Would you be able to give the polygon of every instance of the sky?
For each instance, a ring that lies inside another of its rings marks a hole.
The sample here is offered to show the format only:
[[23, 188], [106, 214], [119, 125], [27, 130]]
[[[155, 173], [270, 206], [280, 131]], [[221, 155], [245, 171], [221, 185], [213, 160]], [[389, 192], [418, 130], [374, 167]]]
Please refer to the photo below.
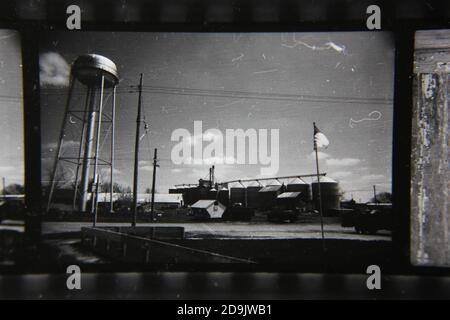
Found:
[[[0, 118], [0, 177], [5, 179], [6, 186], [13, 184], [24, 184], [24, 158], [23, 127], [23, 113], [22, 74], [20, 36], [18, 32], [11, 30], [2, 29], [0, 32], [0, 113], [2, 116]], [[0, 189], [4, 189], [1, 184]]]
[[[260, 164], [230, 164], [220, 160], [228, 159], [226, 154], [206, 159], [206, 164], [176, 164], [170, 154], [178, 142], [170, 140], [174, 131], [183, 128], [193, 134], [195, 121], [202, 121], [203, 132], [209, 129], [217, 129], [212, 136], [225, 135], [227, 129], [279, 130], [279, 169], [272, 176], [280, 176], [316, 173], [313, 151], [313, 121], [329, 139], [331, 145], [319, 153], [321, 171], [339, 182], [346, 197], [367, 202], [373, 194], [372, 185], [376, 184], [378, 191], [391, 191], [394, 66], [394, 43], [392, 34], [383, 32], [263, 33], [141, 33], [49, 32], [41, 38], [40, 59], [43, 168], [45, 174], [55, 157], [55, 147], [61, 125], [71, 63], [80, 55], [90, 53], [104, 55], [116, 63], [120, 76], [117, 98], [116, 147], [115, 179], [122, 184], [132, 186], [134, 140], [138, 94], [130, 87], [138, 84], [140, 72], [144, 74], [143, 111], [150, 130], [141, 140], [139, 193], [151, 186], [153, 148], [158, 148], [157, 192], [165, 192], [175, 184], [196, 183], [198, 179], [207, 177], [209, 165], [215, 163], [217, 181], [263, 177], [261, 169], [268, 166]], [[76, 151], [78, 123], [69, 123], [66, 140], [68, 153]], [[81, 105], [82, 87], [78, 86], [72, 106]], [[198, 137], [192, 137], [189, 146], [198, 143]], [[102, 151], [105, 155], [109, 150], [107, 140]], [[169, 87], [157, 92], [149, 87]], [[66, 164], [63, 171], [74, 172]], [[196, 95], [184, 94], [195, 89]], [[203, 149], [210, 143], [204, 141]]]

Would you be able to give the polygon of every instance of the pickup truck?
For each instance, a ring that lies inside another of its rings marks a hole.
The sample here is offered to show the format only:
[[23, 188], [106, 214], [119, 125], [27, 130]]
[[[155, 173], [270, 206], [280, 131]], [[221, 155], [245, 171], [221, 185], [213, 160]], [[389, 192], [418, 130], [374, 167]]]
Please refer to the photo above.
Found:
[[341, 225], [344, 227], [354, 227], [356, 232], [362, 234], [376, 234], [380, 230], [392, 230], [392, 203], [367, 203], [365, 204], [355, 204], [352, 210], [346, 210], [342, 215]]

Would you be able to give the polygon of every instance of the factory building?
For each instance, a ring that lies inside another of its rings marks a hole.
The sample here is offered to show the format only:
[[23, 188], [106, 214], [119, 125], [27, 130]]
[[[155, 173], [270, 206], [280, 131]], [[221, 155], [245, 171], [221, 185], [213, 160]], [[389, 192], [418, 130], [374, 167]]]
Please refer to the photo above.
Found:
[[[180, 208], [183, 204], [183, 197], [181, 193], [154, 193], [154, 200], [155, 208]], [[139, 204], [147, 204], [151, 203], [151, 193], [139, 193], [137, 196], [137, 200]], [[110, 199], [109, 193], [98, 193], [98, 204], [101, 206], [109, 203]], [[122, 195], [117, 193], [113, 193], [113, 202], [120, 201]], [[89, 194], [88, 199], [91, 200], [92, 194]]]

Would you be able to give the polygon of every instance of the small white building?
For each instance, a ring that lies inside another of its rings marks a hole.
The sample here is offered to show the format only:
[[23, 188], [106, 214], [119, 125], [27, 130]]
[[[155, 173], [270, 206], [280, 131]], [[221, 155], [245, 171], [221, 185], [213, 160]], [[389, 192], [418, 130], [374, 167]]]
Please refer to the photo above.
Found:
[[198, 200], [198, 201], [194, 203], [191, 207], [192, 212], [195, 217], [202, 218], [222, 218], [222, 216], [226, 209], [226, 207], [222, 204], [216, 200]]

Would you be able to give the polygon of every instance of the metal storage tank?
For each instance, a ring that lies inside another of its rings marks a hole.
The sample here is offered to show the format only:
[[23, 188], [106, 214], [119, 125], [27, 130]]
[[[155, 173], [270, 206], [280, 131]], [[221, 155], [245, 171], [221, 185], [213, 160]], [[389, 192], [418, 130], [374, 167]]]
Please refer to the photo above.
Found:
[[209, 189], [204, 187], [199, 187], [195, 189], [197, 189], [198, 197], [199, 197], [198, 200], [208, 200], [209, 198]]
[[310, 202], [311, 200], [311, 194], [310, 185], [301, 179], [299, 178], [295, 178], [288, 183], [286, 187], [286, 191], [289, 192], [301, 192], [300, 199], [305, 202]]
[[199, 187], [190, 186], [192, 187], [187, 188], [186, 191], [187, 198], [189, 202], [185, 203], [188, 205], [191, 205], [200, 200], [200, 194], [198, 188]]
[[229, 190], [225, 187], [220, 187], [219, 189], [218, 198], [217, 198], [220, 203], [226, 206], [228, 206], [229, 202]]
[[230, 189], [230, 204], [232, 205], [236, 203], [240, 203], [245, 206], [246, 202], [246, 190], [241, 184], [235, 183]]
[[259, 183], [255, 182], [250, 182], [252, 183], [248, 184], [246, 189], [247, 195], [247, 207], [252, 208], [258, 208], [259, 206], [259, 196], [258, 192], [262, 189], [262, 187]]
[[[336, 181], [328, 177], [320, 177], [320, 182], [322, 205], [322, 211], [324, 216], [330, 215], [328, 214], [329, 209], [340, 209], [340, 203], [341, 195], [339, 185]], [[317, 180], [312, 183], [312, 191], [314, 206], [317, 211], [319, 209], [318, 194], [318, 185]]]
[[216, 200], [218, 197], [218, 190], [215, 188], [211, 188], [208, 192], [208, 196], [207, 196], [209, 200]]
[[262, 188], [258, 191], [259, 204], [259, 208], [264, 209], [269, 209], [274, 206], [276, 205], [278, 195], [282, 193], [285, 186], [281, 185], [269, 185]]

